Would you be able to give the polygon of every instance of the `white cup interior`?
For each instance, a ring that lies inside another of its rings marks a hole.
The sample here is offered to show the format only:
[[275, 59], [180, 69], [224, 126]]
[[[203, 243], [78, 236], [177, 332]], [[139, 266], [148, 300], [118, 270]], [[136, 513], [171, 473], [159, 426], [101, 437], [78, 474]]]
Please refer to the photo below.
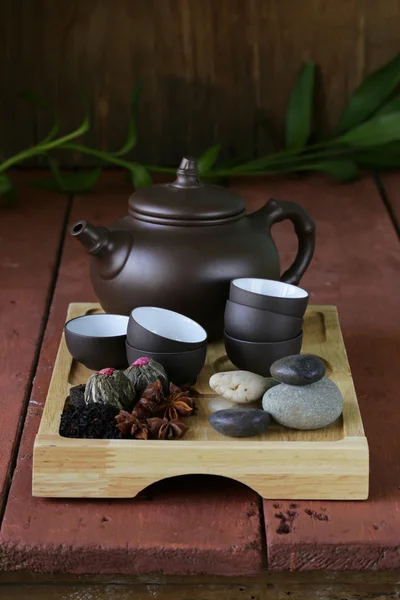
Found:
[[126, 335], [129, 318], [127, 316], [108, 314], [98, 314], [96, 315], [86, 315], [72, 320], [67, 323], [65, 327], [71, 332], [79, 335], [97, 337], [109, 337]]
[[166, 309], [155, 307], [138, 307], [131, 312], [132, 318], [140, 325], [149, 331], [160, 336], [176, 341], [188, 343], [199, 343], [205, 341], [207, 337], [206, 331], [197, 323], [191, 319], [181, 314]]
[[303, 289], [293, 285], [279, 281], [253, 278], [242, 278], [233, 280], [233, 285], [250, 292], [263, 295], [281, 298], [304, 298], [308, 296], [308, 293]]

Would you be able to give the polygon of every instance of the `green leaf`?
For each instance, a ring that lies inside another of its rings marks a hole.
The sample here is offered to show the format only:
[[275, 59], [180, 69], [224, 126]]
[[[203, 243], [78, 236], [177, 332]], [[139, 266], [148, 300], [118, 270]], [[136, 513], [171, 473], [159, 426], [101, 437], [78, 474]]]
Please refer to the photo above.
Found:
[[43, 109], [51, 113], [53, 121], [52, 127], [48, 134], [40, 143], [43, 144], [48, 142], [54, 139], [58, 133], [60, 128], [60, 124], [51, 106], [43, 97], [36, 93], [29, 90], [27, 90], [20, 93], [20, 97], [29, 101], [34, 104], [38, 107]]
[[58, 168], [53, 165], [52, 168], [52, 176], [43, 178], [32, 182], [33, 186], [50, 191], [72, 195], [73, 194], [89, 192], [96, 185], [101, 173], [101, 169], [97, 168], [89, 171], [81, 171], [66, 173], [61, 173]]
[[132, 163], [131, 168], [131, 172], [132, 182], [136, 190], [145, 187], [152, 185], [152, 179], [151, 175], [146, 168], [141, 165], [137, 163]]
[[359, 175], [358, 169], [355, 160], [344, 158], [342, 159], [323, 160], [311, 163], [308, 163], [299, 167], [300, 168], [295, 167], [294, 170], [315, 170], [324, 172], [336, 180], [345, 182], [355, 180]]
[[112, 153], [115, 156], [123, 156], [136, 146], [138, 139], [137, 123], [138, 117], [138, 108], [141, 90], [140, 82], [137, 82], [132, 93], [130, 103], [130, 119], [128, 124], [128, 128], [127, 137], [125, 143], [119, 151]]
[[393, 113], [375, 117], [335, 139], [335, 143], [341, 143], [358, 148], [365, 148], [373, 146], [377, 146], [391, 142], [396, 140], [400, 140], [400, 112], [398, 113]]
[[313, 113], [313, 107], [316, 65], [312, 62], [308, 62], [303, 64], [297, 77], [293, 88], [291, 94], [286, 114], [285, 133], [286, 147], [291, 149], [300, 148], [305, 146], [311, 134]]
[[198, 165], [198, 169], [200, 176], [206, 173], [213, 167], [217, 160], [221, 148], [221, 144], [217, 144], [207, 149], [197, 160]]
[[374, 148], [373, 147], [357, 153], [356, 160], [359, 165], [373, 169], [400, 169], [400, 142], [397, 141]]
[[4, 173], [0, 173], [0, 194], [1, 202], [3, 206], [10, 206], [14, 201], [16, 197], [16, 190], [10, 178]]
[[374, 115], [374, 117], [389, 114], [396, 112], [400, 112], [400, 95], [396, 95], [385, 103]]
[[394, 91], [400, 83], [400, 53], [394, 59], [379, 69], [368, 76], [359, 86], [351, 96], [341, 115], [337, 131], [342, 133], [362, 123], [377, 111], [385, 101]]

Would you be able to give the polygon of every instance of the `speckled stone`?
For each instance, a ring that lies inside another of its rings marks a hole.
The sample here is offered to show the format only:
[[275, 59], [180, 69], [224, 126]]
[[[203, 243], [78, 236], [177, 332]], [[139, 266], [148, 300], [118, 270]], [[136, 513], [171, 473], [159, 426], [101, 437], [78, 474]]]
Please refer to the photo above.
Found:
[[322, 379], [325, 375], [326, 371], [326, 367], [324, 363], [319, 357], [308, 354], [293, 355], [282, 358], [273, 363], [270, 370], [272, 377], [285, 384], [301, 386], [312, 384]]
[[340, 415], [343, 409], [343, 399], [340, 390], [332, 380], [326, 378], [314, 383], [304, 386], [297, 386], [281, 384], [268, 390], [264, 395], [262, 403], [265, 410], [280, 424], [295, 429], [306, 430], [324, 427], [335, 421]]
[[263, 395], [271, 386], [272, 379], [266, 378], [250, 372], [241, 370], [223, 372], [214, 374], [210, 379], [209, 384], [212, 389], [218, 394], [236, 403], [243, 404], [247, 404], [260, 399]]
[[214, 429], [224, 435], [232, 437], [250, 437], [258, 435], [266, 431], [271, 421], [270, 416], [264, 410], [253, 408], [238, 408], [217, 411], [209, 416], [209, 422]]

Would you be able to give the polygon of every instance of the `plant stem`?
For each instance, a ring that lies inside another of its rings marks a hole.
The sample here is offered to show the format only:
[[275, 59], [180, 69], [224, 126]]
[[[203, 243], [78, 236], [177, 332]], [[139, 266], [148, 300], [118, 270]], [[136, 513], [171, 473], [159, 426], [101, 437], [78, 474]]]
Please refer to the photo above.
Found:
[[[74, 143], [67, 143], [61, 145], [59, 149], [69, 150], [83, 153], [94, 157], [106, 162], [110, 163], [128, 170], [132, 170], [132, 166], [138, 165], [138, 163], [126, 161], [117, 157], [110, 153], [98, 150]], [[175, 174], [177, 169], [166, 167], [162, 167], [147, 165], [142, 165], [148, 170], [152, 172], [169, 173]]]
[[286, 162], [288, 158], [294, 157], [295, 158], [300, 155], [303, 156], [304, 151], [311, 152], [317, 150], [329, 150], [331, 146], [336, 146], [338, 142], [335, 140], [331, 140], [328, 142], [321, 142], [302, 148], [283, 150], [274, 154], [259, 158], [254, 160], [232, 168], [231, 173], [245, 169], [249, 169], [256, 168], [266, 160], [270, 163]]
[[62, 147], [64, 143], [68, 142], [70, 140], [80, 136], [88, 130], [89, 124], [85, 121], [80, 128], [73, 132], [63, 137], [46, 143], [42, 143], [28, 149], [20, 152], [6, 160], [0, 164], [0, 172], [4, 172], [16, 163], [21, 162], [29, 158], [43, 154], [45, 154], [50, 150]]
[[82, 153], [93, 156], [105, 162], [108, 162], [129, 170], [132, 168], [132, 164], [137, 164], [125, 161], [110, 154], [99, 150], [94, 149], [75, 143], [67, 143], [62, 145], [57, 149], [64, 150], [69, 150]]
[[319, 152], [312, 154], [300, 154], [297, 156], [291, 156], [279, 161], [273, 160], [265, 162], [263, 168], [259, 170], [249, 170], [223, 169], [218, 169], [207, 172], [207, 176], [219, 177], [232, 176], [250, 176], [263, 175], [282, 172], [286, 172], [291, 170], [295, 171], [297, 165], [302, 167], [311, 161], [315, 163], [317, 161], [332, 160], [350, 156], [355, 153], [353, 149], [345, 149], [340, 149], [327, 151], [323, 153]]

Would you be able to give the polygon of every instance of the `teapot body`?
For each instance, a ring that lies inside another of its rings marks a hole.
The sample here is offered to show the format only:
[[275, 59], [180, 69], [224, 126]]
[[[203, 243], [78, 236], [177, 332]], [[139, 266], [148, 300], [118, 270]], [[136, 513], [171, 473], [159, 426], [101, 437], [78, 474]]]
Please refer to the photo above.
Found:
[[229, 283], [235, 277], [256, 277], [272, 279], [280, 279], [279, 255], [271, 236], [267, 234], [265, 226], [245, 216], [233, 222], [215, 225], [185, 226], [150, 223], [128, 216], [108, 227], [109, 231], [126, 231], [132, 236], [131, 250], [122, 269], [112, 277], [104, 277], [95, 255], [91, 260], [91, 276], [94, 289], [104, 310], [111, 313], [126, 314], [138, 306], [158, 306], [179, 312], [193, 318], [206, 329], [211, 340], [220, 338], [223, 333], [223, 321], [225, 305], [229, 292]]
[[155, 306], [169, 309], [191, 317], [206, 329], [210, 340], [222, 337], [225, 304], [229, 294], [229, 283], [233, 278], [252, 277], [278, 280], [280, 276], [279, 256], [271, 235], [271, 228], [274, 223], [287, 219], [292, 220], [299, 243], [297, 255], [293, 264], [280, 278], [289, 283], [298, 283], [313, 255], [315, 239], [315, 224], [300, 206], [292, 202], [269, 200], [262, 209], [246, 217], [244, 199], [230, 189], [206, 184], [199, 182], [196, 159], [184, 157], [178, 169], [176, 182], [169, 184], [160, 184], [139, 189], [129, 200], [129, 215], [117, 221], [110, 228], [96, 227], [85, 221], [77, 221], [69, 232], [80, 241], [91, 258], [91, 276], [94, 289], [105, 312], [127, 314], [138, 306]]

